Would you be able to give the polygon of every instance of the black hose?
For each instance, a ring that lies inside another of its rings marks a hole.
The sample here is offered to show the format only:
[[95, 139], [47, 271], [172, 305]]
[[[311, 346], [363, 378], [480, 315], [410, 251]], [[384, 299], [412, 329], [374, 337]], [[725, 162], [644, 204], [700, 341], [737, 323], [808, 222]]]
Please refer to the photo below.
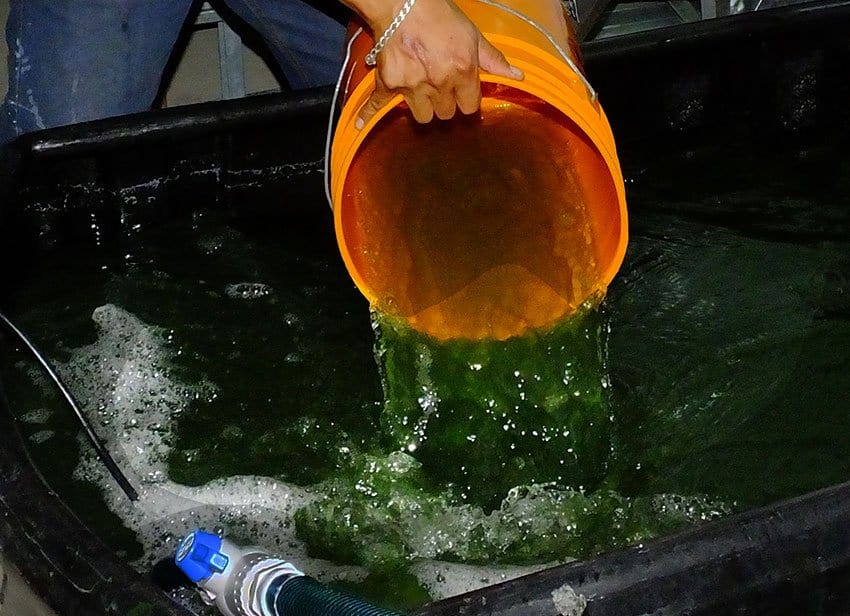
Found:
[[98, 437], [89, 421], [80, 409], [78, 404], [68, 388], [63, 382], [56, 371], [25, 334], [8, 319], [4, 314], [0, 313], [0, 321], [21, 340], [55, 384], [77, 417], [97, 455], [107, 468], [114, 479], [132, 502], [139, 499], [138, 493]]
[[267, 597], [270, 612], [276, 616], [404, 616], [400, 613], [371, 605], [349, 594], [330, 588], [307, 576], [290, 577], [282, 576], [280, 580], [273, 582], [269, 589]]

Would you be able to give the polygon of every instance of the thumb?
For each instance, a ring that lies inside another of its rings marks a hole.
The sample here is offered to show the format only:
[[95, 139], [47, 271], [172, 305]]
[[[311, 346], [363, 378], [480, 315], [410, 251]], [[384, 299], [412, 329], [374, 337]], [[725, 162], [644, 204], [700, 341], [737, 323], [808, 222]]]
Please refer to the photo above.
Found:
[[360, 110], [354, 127], [358, 130], [362, 129], [375, 115], [379, 111], [396, 95], [385, 87], [382, 80], [378, 79], [375, 89], [367, 101]]
[[479, 64], [480, 68], [492, 74], [508, 78], [520, 80], [525, 77], [521, 70], [509, 64], [503, 53], [496, 48], [482, 36], [479, 38]]

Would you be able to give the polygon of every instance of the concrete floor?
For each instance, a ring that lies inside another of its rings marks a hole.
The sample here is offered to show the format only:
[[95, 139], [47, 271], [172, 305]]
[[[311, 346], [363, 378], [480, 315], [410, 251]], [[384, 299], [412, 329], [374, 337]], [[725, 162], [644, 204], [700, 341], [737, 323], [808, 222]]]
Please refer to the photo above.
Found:
[[[168, 106], [174, 106], [205, 101], [216, 100], [220, 98], [218, 35], [215, 27], [195, 28], [188, 45], [181, 57], [178, 67], [168, 87], [164, 103]], [[261, 58], [246, 48], [244, 57], [246, 85], [249, 94], [279, 89], [279, 85], [269, 69]], [[0, 42], [0, 94], [5, 95], [8, 86], [7, 55], [5, 35]], [[9, 0], [0, 0], [0, 23], [5, 27], [9, 9]]]

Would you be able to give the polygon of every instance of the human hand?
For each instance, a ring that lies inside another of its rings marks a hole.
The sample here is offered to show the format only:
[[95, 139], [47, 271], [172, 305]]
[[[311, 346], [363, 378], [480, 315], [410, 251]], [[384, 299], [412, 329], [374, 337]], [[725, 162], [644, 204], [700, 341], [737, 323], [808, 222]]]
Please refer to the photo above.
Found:
[[[473, 114], [480, 108], [481, 94], [479, 69], [507, 78], [523, 79], [523, 72], [509, 64], [503, 54], [489, 43], [452, 0], [417, 0], [405, 19], [377, 57], [376, 89], [359, 113], [356, 125], [360, 129], [397, 94], [402, 94], [415, 120], [421, 123], [430, 122], [434, 116], [444, 120], [452, 118], [458, 108], [464, 114]], [[384, 32], [403, 4], [403, 0], [383, 1], [350, 2], [365, 18], [375, 37]]]

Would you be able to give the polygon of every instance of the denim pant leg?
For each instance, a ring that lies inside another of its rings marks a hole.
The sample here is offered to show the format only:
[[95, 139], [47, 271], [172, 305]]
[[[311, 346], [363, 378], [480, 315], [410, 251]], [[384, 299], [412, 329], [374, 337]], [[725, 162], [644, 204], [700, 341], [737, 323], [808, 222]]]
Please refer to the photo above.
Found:
[[317, 0], [316, 6], [322, 5], [322, 11], [306, 0], [223, 0], [231, 9], [257, 31], [265, 40], [292, 88], [299, 89], [327, 85], [335, 82], [341, 68], [344, 48], [346, 12], [338, 0]]
[[158, 91], [163, 71], [182, 26], [192, 5], [192, 0], [12, 0], [6, 31], [9, 54], [9, 89], [0, 111], [0, 145], [25, 132], [149, 109]]

